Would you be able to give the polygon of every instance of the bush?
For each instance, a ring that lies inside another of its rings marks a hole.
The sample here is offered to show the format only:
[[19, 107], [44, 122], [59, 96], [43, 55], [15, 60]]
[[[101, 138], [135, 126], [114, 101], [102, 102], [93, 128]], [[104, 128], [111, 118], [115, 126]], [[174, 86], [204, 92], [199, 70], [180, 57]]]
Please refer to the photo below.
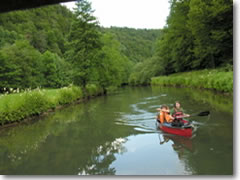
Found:
[[89, 96], [87, 97], [98, 95], [103, 93], [103, 89], [98, 86], [94, 84], [88, 84], [86, 87], [86, 94], [87, 92], [86, 96]]
[[[0, 124], [4, 124], [22, 120], [30, 116], [37, 115], [47, 111], [48, 109], [55, 108], [59, 105], [69, 104], [83, 97], [82, 89], [79, 87], [70, 85], [72, 86], [65, 87], [60, 89], [39, 90], [41, 89], [31, 90], [27, 90], [22, 93], [6, 95], [0, 95]], [[94, 96], [102, 93], [103, 92], [101, 88], [92, 84], [87, 86], [87, 91], [90, 96]]]
[[20, 121], [20, 120], [32, 115], [37, 115], [45, 111], [49, 108], [48, 102], [44, 95], [41, 91], [37, 90], [34, 91], [26, 92], [18, 94], [14, 94], [3, 96], [1, 98], [1, 103], [0, 120], [1, 124], [3, 124], [7, 122]]
[[223, 92], [227, 92], [232, 93], [233, 91], [233, 72], [231, 71], [227, 71], [220, 69], [216, 69], [212, 70], [205, 70], [189, 72], [173, 74], [169, 76], [163, 76], [155, 77], [151, 79], [151, 85], [170, 86], [177, 86], [190, 87], [201, 88], [212, 89]]

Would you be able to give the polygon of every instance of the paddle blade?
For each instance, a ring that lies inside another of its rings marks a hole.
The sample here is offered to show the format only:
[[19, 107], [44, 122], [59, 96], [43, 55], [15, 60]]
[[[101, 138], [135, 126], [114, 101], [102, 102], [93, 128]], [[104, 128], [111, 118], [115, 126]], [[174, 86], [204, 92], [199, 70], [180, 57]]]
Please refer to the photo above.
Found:
[[208, 116], [210, 113], [210, 111], [205, 111], [200, 113], [196, 116]]

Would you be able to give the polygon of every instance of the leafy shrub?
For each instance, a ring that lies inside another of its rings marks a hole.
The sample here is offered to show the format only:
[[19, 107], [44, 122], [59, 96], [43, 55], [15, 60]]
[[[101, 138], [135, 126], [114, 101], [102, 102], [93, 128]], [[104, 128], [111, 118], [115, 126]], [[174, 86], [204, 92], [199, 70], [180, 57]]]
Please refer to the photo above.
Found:
[[89, 84], [86, 86], [86, 90], [87, 96], [93, 96], [103, 93], [102, 87], [101, 89], [99, 86], [98, 86], [94, 84]]
[[[41, 113], [46, 111], [51, 108], [55, 108], [56, 106], [61, 105], [68, 104], [77, 100], [83, 97], [82, 89], [79, 87], [70, 85], [70, 86], [59, 89], [40, 90], [40, 89], [30, 91], [30, 89], [22, 93], [6, 95], [0, 95], [0, 124], [4, 124], [19, 121], [30, 116], [37, 115], [41, 114]], [[88, 94], [92, 96], [97, 95], [103, 92], [101, 88], [93, 84], [87, 86]]]
[[212, 89], [223, 92], [230, 92], [230, 94], [233, 90], [233, 72], [231, 71], [227, 71], [220, 69], [215, 69], [213, 70], [206, 70], [196, 71], [181, 73], [173, 74], [169, 76], [163, 76], [155, 77], [151, 79], [151, 85], [170, 86], [179, 86], [190, 87], [201, 88]]

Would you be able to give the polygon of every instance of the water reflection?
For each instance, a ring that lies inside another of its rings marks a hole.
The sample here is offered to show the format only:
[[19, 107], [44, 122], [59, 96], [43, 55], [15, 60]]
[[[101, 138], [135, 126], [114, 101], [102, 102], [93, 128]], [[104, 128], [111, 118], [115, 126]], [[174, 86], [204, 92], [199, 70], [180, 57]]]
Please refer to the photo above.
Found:
[[[163, 89], [153, 89], [147, 87], [143, 88], [127, 88], [112, 96], [99, 97], [87, 102], [63, 109], [49, 115], [16, 127], [0, 131], [0, 170], [1, 174], [43, 174], [48, 175], [52, 174], [65, 175], [115, 175], [169, 175], [204, 174], [231, 174], [233, 167], [233, 142], [232, 113], [221, 103], [226, 103], [226, 99], [222, 100], [221, 97], [216, 96], [212, 97], [207, 93], [205, 98], [205, 93], [192, 93], [188, 90], [177, 90], [173, 88]], [[167, 134], [160, 131], [155, 124], [156, 108], [163, 104], [167, 104], [171, 105], [175, 100], [181, 101], [188, 113], [196, 113], [203, 107], [211, 111], [211, 116], [209, 119], [200, 117], [192, 118], [193, 123], [197, 126], [196, 136], [192, 138], [188, 138]], [[205, 102], [201, 101], [201, 94]], [[215, 103], [220, 103], [216, 108]], [[230, 100], [226, 104], [231, 104]], [[206, 99], [210, 99], [209, 103]]]
[[196, 154], [197, 152], [193, 145], [193, 139], [188, 137], [184, 137], [167, 134], [158, 134], [159, 140], [160, 140], [160, 144], [162, 147], [165, 143], [169, 143], [169, 141], [171, 142], [171, 146], [173, 151], [175, 151], [178, 157], [178, 159], [184, 167], [185, 172], [188, 172], [188, 174], [195, 174], [194, 168], [188, 165], [188, 158], [189, 154]]
[[160, 134], [159, 132], [158, 137], [159, 135], [160, 145], [164, 145], [163, 144], [168, 142], [169, 140], [173, 142], [172, 146], [174, 150], [185, 149], [191, 152], [194, 152], [192, 141], [192, 138], [179, 136], [168, 134]]
[[79, 175], [90, 175], [94, 174], [99, 175], [106, 175], [106, 174], [110, 175], [114, 175], [116, 172], [115, 168], [109, 168], [108, 166], [116, 159], [114, 155], [115, 153], [120, 154], [122, 154], [128, 150], [122, 145], [127, 141], [127, 140], [123, 138], [118, 138], [111, 142], [107, 142], [100, 146], [95, 149], [97, 150], [93, 152], [94, 156], [91, 159], [91, 165], [87, 165], [79, 168], [78, 176]]

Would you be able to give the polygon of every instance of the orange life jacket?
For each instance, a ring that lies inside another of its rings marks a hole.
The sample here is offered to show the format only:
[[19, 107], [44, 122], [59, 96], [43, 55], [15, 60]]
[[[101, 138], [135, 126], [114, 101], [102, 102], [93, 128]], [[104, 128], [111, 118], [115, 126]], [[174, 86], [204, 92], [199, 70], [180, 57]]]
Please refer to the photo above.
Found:
[[171, 122], [171, 118], [169, 114], [170, 113], [160, 111], [159, 117], [160, 123], [169, 122]]

